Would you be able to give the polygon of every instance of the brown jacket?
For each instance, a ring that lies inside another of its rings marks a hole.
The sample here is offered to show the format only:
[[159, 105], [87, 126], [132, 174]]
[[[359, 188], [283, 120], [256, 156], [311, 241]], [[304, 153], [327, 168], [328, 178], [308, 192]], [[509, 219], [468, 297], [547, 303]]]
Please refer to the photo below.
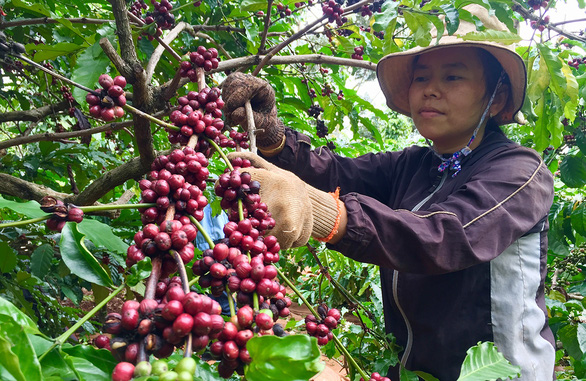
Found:
[[[332, 248], [355, 260], [380, 265], [386, 328], [405, 349], [401, 361], [407, 369], [427, 372], [442, 380], [456, 380], [467, 349], [481, 341], [493, 341], [509, 361], [522, 367], [522, 380], [552, 380], [555, 353], [552, 334], [548, 326], [544, 297], [544, 281], [546, 273], [548, 214], [553, 198], [553, 177], [537, 153], [511, 142], [496, 128], [488, 129], [480, 145], [462, 161], [462, 170], [456, 177], [438, 172], [439, 159], [426, 147], [412, 146], [401, 151], [369, 154], [356, 158], [339, 157], [324, 147], [311, 151], [308, 137], [288, 129], [286, 146], [280, 154], [270, 160], [281, 167], [293, 171], [306, 182], [325, 191], [332, 191], [339, 186], [348, 212], [347, 234]], [[393, 380], [398, 380], [397, 369], [390, 369], [389, 374]]]

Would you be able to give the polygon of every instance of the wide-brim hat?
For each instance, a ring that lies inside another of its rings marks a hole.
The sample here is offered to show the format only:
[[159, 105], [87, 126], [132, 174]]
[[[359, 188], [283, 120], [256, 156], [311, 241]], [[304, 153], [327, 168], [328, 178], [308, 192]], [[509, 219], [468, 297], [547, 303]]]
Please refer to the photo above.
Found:
[[[377, 66], [377, 76], [382, 90], [386, 98], [388, 107], [402, 114], [411, 117], [409, 101], [409, 88], [411, 84], [413, 72], [413, 61], [415, 57], [421, 54], [450, 47], [468, 47], [485, 49], [498, 60], [509, 77], [510, 89], [508, 100], [502, 111], [493, 118], [500, 125], [511, 123], [515, 122], [515, 116], [522, 106], [524, 101], [527, 83], [527, 75], [525, 63], [519, 54], [517, 54], [512, 46], [489, 41], [472, 41], [463, 39], [467, 34], [476, 32], [476, 25], [461, 19], [459, 26], [456, 32], [452, 35], [444, 33], [437, 44], [424, 47], [419, 46], [402, 52], [391, 53], [380, 60]], [[475, 4], [463, 7], [479, 19], [487, 29], [508, 32], [507, 27], [494, 16], [490, 16], [485, 8]], [[433, 41], [437, 40], [434, 35]]]

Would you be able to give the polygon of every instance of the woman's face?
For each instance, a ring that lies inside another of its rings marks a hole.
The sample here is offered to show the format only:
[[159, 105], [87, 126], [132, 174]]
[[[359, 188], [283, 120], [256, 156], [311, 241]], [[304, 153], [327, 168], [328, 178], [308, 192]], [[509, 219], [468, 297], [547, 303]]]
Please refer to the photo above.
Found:
[[[452, 47], [425, 53], [418, 57], [413, 69], [413, 78], [409, 91], [409, 99], [412, 118], [416, 127], [422, 136], [433, 141], [435, 149], [441, 153], [453, 153], [466, 146], [487, 104], [486, 90], [483, 65], [476, 49], [460, 47]], [[480, 131], [478, 142], [482, 136]]]

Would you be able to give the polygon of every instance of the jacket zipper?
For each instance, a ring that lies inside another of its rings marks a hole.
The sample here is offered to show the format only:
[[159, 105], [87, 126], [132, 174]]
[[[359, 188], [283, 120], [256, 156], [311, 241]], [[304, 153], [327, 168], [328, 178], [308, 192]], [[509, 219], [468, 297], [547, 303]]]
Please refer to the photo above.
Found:
[[[404, 368], [405, 366], [411, 351], [413, 343], [413, 335], [412, 328], [408, 319], [399, 301], [398, 292], [398, 282], [399, 272], [394, 269], [393, 274], [392, 290], [394, 301], [398, 309], [402, 316], [404, 321], [407, 328], [407, 344], [405, 350], [401, 359], [401, 363]], [[441, 189], [448, 175], [448, 171], [444, 171], [440, 182], [436, 188], [426, 197], [410, 210], [413, 211], [417, 211], [437, 192]]]

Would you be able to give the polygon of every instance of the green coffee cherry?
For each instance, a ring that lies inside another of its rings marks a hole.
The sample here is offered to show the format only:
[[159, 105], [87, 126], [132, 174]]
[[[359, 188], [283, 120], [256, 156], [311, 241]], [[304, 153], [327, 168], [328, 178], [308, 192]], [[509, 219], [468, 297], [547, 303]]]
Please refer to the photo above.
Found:
[[159, 381], [177, 381], [178, 377], [178, 373], [174, 371], [169, 371], [162, 373], [159, 377]]
[[178, 373], [178, 376], [177, 381], [194, 381], [194, 374], [186, 371], [182, 371]]
[[152, 368], [151, 364], [147, 361], [140, 361], [136, 366], [134, 372], [134, 377], [148, 376], [151, 374]]
[[186, 372], [192, 375], [192, 377], [195, 373], [196, 367], [196, 361], [192, 357], [188, 357], [180, 360], [174, 369], [177, 373]]
[[166, 361], [162, 360], [155, 360], [152, 364], [152, 368], [151, 373], [154, 375], [159, 376], [164, 373], [168, 371], [168, 366]]

